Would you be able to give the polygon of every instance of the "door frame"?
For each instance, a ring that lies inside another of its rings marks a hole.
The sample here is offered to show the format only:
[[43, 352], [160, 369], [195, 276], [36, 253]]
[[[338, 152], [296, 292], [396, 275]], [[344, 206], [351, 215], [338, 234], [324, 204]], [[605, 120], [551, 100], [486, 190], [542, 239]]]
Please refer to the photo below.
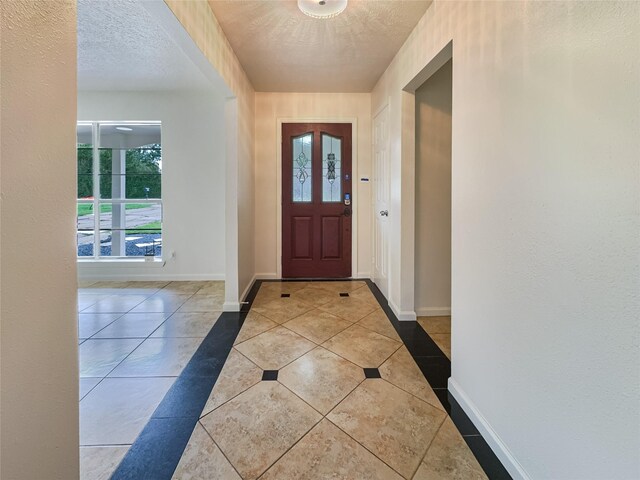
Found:
[[277, 117], [276, 122], [277, 133], [276, 138], [277, 165], [276, 170], [276, 230], [276, 254], [277, 261], [276, 278], [282, 279], [282, 123], [340, 123], [352, 125], [352, 199], [353, 204], [352, 213], [352, 255], [351, 266], [352, 278], [358, 278], [358, 247], [358, 223], [360, 203], [359, 194], [359, 186], [357, 145], [358, 141], [357, 128], [357, 117]]

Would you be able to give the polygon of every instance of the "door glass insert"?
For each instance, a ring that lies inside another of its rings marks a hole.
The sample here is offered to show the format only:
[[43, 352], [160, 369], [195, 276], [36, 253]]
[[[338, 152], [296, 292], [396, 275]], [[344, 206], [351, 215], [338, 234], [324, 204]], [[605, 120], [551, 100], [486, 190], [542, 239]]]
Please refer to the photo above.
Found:
[[322, 159], [323, 163], [322, 168], [322, 202], [342, 202], [342, 197], [341, 187], [342, 181], [341, 160], [341, 152], [342, 140], [327, 134], [322, 134]]
[[292, 163], [293, 171], [293, 202], [311, 202], [312, 198], [312, 134], [307, 134], [292, 139], [292, 145], [293, 159]]

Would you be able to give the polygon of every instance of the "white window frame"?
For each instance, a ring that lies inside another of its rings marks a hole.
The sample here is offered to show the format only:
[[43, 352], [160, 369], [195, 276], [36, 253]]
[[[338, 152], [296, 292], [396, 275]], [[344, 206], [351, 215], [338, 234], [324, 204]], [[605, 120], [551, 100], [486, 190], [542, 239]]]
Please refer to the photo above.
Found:
[[[77, 127], [83, 125], [92, 127], [92, 189], [93, 199], [80, 199], [76, 193], [76, 205], [89, 204], [93, 206], [94, 217], [93, 240], [93, 256], [77, 256], [77, 260], [81, 262], [100, 262], [154, 260], [161, 260], [164, 255], [164, 247], [162, 251], [162, 257], [152, 256], [100, 256], [101, 245], [100, 236], [100, 204], [120, 205], [130, 203], [144, 203], [161, 205], [161, 235], [164, 235], [164, 224], [163, 220], [164, 210], [162, 198], [142, 199], [101, 199], [100, 194], [100, 147], [99, 143], [101, 126], [152, 125], [160, 125], [162, 138], [162, 121], [77, 121]], [[78, 247], [78, 230], [76, 236], [76, 254]], [[76, 191], [77, 189], [77, 178], [76, 180]]]

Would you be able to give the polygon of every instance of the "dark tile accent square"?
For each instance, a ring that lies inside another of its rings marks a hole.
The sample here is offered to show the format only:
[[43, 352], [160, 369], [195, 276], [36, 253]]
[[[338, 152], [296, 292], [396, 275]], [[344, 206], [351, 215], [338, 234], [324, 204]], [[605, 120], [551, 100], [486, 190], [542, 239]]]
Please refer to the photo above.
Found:
[[343, 293], [345, 292], [339, 294], [341, 298], [342, 297], [349, 297], [349, 293]]
[[282, 293], [281, 296], [283, 298], [289, 298], [290, 296], [290, 294], [288, 293]]
[[381, 375], [378, 368], [363, 368], [364, 372], [366, 378], [381, 378]]
[[262, 380], [265, 381], [273, 381], [277, 380], [278, 376], [278, 370], [264, 370], [263, 373]]

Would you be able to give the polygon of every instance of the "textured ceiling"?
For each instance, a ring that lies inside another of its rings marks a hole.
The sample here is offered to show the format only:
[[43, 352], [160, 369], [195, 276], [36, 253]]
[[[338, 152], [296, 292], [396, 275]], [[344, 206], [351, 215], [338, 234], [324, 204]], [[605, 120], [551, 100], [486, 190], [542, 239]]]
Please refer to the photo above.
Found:
[[188, 58], [143, 6], [140, 1], [124, 0], [99, 1], [95, 0], [78, 0], [78, 90], [121, 90], [134, 91], [147, 90], [151, 91], [166, 90], [200, 90], [208, 87], [209, 83], [201, 72]]
[[316, 19], [306, 16], [298, 9], [296, 0], [209, 0], [209, 4], [256, 90], [282, 92], [369, 92], [426, 10], [432, 0], [350, 0], [344, 13], [330, 19]]

